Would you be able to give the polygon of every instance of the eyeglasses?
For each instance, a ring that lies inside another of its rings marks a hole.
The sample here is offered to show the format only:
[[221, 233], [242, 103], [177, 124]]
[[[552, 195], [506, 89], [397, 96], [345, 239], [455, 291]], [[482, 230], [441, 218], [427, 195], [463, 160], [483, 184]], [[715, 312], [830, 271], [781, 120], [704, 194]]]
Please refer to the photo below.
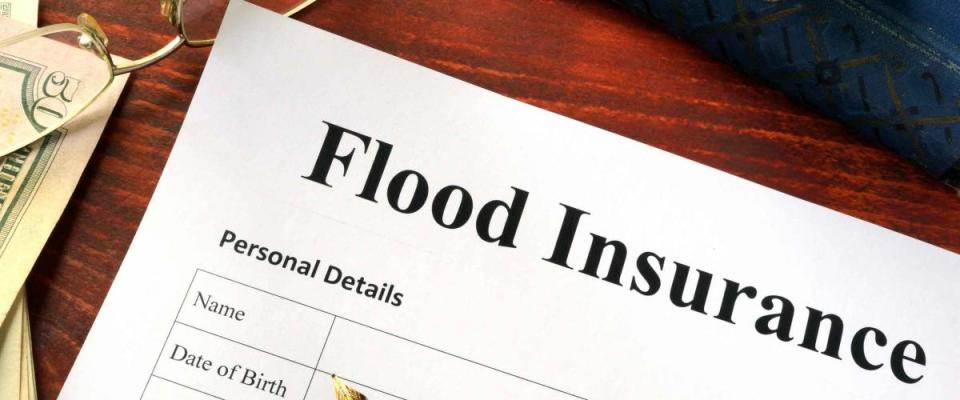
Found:
[[[108, 50], [108, 38], [93, 17], [85, 13], [78, 16], [77, 24], [55, 24], [0, 40], [0, 158], [17, 150], [60, 128], [90, 105], [109, 85], [114, 77], [147, 67], [165, 58], [184, 45], [191, 47], [203, 47], [212, 45], [229, 0], [161, 0], [161, 13], [177, 30], [177, 36], [154, 53], [140, 59], [129, 61], [112, 57]], [[289, 17], [309, 6], [317, 0], [254, 0], [250, 2], [281, 13]]]

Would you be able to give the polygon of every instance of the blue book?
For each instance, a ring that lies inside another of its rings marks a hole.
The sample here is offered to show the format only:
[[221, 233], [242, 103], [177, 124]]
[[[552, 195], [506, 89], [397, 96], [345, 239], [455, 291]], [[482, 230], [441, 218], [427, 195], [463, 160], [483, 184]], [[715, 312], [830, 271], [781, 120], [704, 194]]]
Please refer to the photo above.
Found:
[[821, 112], [840, 119], [868, 140], [880, 143], [914, 162], [936, 177], [955, 187], [960, 187], [960, 0], [614, 0], [675, 33], [698, 44], [716, 56], [769, 83], [797, 99], [817, 107]]

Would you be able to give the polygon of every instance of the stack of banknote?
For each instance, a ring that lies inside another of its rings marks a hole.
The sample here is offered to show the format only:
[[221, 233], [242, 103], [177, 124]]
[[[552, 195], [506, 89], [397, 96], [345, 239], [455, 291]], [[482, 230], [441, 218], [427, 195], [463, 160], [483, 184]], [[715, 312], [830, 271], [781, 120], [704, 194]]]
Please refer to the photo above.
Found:
[[[3, 286], [3, 297], [0, 301], [5, 317], [0, 325], [0, 399], [36, 399], [36, 391], [30, 329], [25, 294], [22, 288], [18, 290], [11, 302], [8, 291], [18, 285], [7, 277], [8, 267], [4, 266], [0, 268], [0, 286]], [[36, 26], [38, 7], [37, 0], [0, 1], [0, 15], [30, 25]], [[12, 194], [8, 187], [12, 173], [3, 168], [0, 177], [4, 184], [4, 189], [0, 189], [0, 204], [7, 203]], [[3, 157], [1, 165], [8, 165], [7, 157]]]
[[[103, 95], [86, 110], [62, 129], [10, 154], [0, 157], [0, 323], [0, 400], [36, 399], [37, 395], [31, 337], [24, 284], [31, 269], [71, 196], [126, 81], [125, 75], [116, 79]], [[24, 114], [31, 108], [28, 102], [43, 96], [39, 93], [26, 93], [39, 90], [39, 81], [58, 71], [76, 67], [64, 59], [64, 65], [51, 66], [4, 54], [0, 47], [0, 81], [17, 83], [3, 87], [22, 87], [24, 108], [16, 111]], [[38, 0], [0, 0], [0, 39], [37, 27]], [[36, 73], [23, 74], [25, 69]]]

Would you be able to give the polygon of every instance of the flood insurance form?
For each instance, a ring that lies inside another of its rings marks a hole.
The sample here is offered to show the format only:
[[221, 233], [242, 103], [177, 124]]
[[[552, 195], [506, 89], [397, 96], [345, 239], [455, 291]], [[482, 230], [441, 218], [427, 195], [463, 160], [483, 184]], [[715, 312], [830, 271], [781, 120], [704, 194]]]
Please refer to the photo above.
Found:
[[332, 399], [332, 373], [373, 399], [851, 399], [948, 399], [960, 394], [959, 256], [941, 249], [584, 124], [499, 95], [242, 2], [233, 2], [150, 206], [60, 397], [64, 399]]

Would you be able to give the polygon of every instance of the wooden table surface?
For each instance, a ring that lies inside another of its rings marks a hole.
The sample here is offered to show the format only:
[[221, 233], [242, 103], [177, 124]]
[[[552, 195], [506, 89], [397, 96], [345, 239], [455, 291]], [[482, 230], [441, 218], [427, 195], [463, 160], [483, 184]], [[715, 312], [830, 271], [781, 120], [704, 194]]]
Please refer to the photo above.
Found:
[[[960, 253], [960, 199], [955, 193], [890, 152], [859, 142], [851, 131], [708, 57], [704, 52], [661, 31], [603, 0], [432, 0], [386, 1], [321, 0], [296, 19], [511, 97], [635, 139], [790, 194]], [[182, 49], [165, 61], [133, 75], [63, 217], [50, 238], [28, 282], [37, 378], [41, 399], [56, 398], [128, 248], [173, 145], [207, 57], [206, 49]], [[73, 21], [81, 11], [95, 15], [111, 39], [112, 52], [130, 58], [148, 54], [173, 37], [173, 30], [159, 14], [159, 1], [40, 0], [40, 25]]]

